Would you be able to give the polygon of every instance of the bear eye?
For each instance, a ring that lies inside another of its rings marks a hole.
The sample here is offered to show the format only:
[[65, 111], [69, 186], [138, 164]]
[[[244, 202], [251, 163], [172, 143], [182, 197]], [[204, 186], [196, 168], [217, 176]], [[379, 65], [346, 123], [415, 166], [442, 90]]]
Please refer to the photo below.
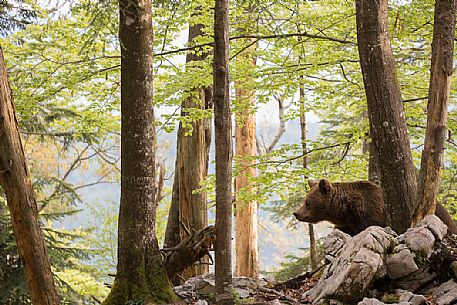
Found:
[[307, 200], [305, 200], [305, 206], [310, 206], [310, 202]]

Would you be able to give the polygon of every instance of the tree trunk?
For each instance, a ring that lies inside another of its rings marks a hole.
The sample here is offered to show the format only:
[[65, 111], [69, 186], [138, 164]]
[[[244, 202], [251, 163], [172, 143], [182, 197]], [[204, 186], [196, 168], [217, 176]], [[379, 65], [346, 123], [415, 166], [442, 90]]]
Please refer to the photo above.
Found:
[[185, 239], [179, 244], [173, 248], [163, 249], [166, 270], [170, 278], [175, 276], [193, 264], [194, 262], [199, 261], [206, 256], [210, 256], [209, 252], [216, 240], [215, 226], [209, 226], [201, 230], [196, 231], [190, 236]]
[[[172, 199], [168, 216], [167, 224], [165, 232], [164, 243], [164, 248], [172, 248], [180, 243], [180, 238], [179, 207], [179, 189], [178, 185], [179, 181], [179, 173], [176, 169], [178, 168], [178, 158], [176, 158], [175, 165], [175, 169], [173, 185], [172, 190]], [[179, 284], [179, 278], [173, 276], [169, 279], [175, 284]], [[179, 150], [179, 141], [177, 141], [177, 147], [176, 152], [180, 151]], [[178, 130], [178, 140], [180, 137], [179, 133], [182, 132], [179, 128]]]
[[216, 0], [215, 7], [214, 32], [215, 41], [214, 46], [213, 80], [214, 96], [215, 151], [216, 169], [216, 239], [215, 255], [216, 263], [215, 267], [216, 281], [216, 291], [218, 295], [218, 303], [222, 305], [233, 305], [232, 290], [231, 234], [232, 222], [232, 195], [231, 190], [232, 168], [232, 129], [230, 103], [229, 88], [229, 52], [228, 54], [229, 42], [228, 38], [229, 32], [229, 24], [228, 20], [229, 12], [228, 0]]
[[[307, 158], [306, 154], [307, 150], [307, 137], [306, 133], [307, 131], [306, 127], [307, 123], [306, 119], [305, 102], [305, 95], [304, 82], [303, 84], [304, 78], [302, 74], [299, 80], [301, 80], [299, 92], [300, 98], [300, 118], [301, 136], [302, 150], [303, 154], [303, 158], [302, 163], [304, 171], [307, 169]], [[314, 228], [313, 224], [309, 223], [308, 224], [309, 243], [310, 254], [311, 270], [313, 271], [317, 269], [317, 247], [315, 237]], [[304, 176], [304, 182], [308, 178], [306, 174]]]
[[[206, 179], [208, 170], [209, 150], [211, 135], [211, 124], [210, 119], [204, 118], [191, 123], [191, 129], [184, 128], [180, 122], [177, 137], [177, 150], [175, 168], [175, 181], [173, 185], [173, 195], [170, 210], [165, 242], [166, 247], [172, 247], [189, 237], [187, 232], [199, 231], [208, 225], [207, 206], [207, 196], [206, 192], [193, 193], [201, 187], [201, 182]], [[181, 104], [182, 108], [181, 117], [189, 116], [187, 109], [195, 108], [198, 109], [212, 109], [212, 98], [210, 89], [198, 88], [193, 88], [190, 93], [190, 97]], [[179, 276], [172, 276], [173, 283], [178, 284], [181, 278], [186, 279], [197, 275], [206, 274], [208, 271], [208, 264], [201, 264], [189, 267]], [[202, 35], [203, 25], [198, 24], [194, 25], [190, 25], [188, 39], [189, 43], [193, 42], [195, 38]], [[207, 53], [199, 55], [192, 53], [188, 53], [186, 60], [187, 64], [197, 61], [203, 60], [207, 57]], [[170, 213], [177, 213], [177, 216]], [[204, 262], [208, 262], [205, 257]], [[179, 239], [175, 238], [179, 235]], [[169, 223], [172, 221], [176, 223]]]
[[[368, 156], [368, 181], [372, 182], [376, 184], [380, 185], [380, 179], [379, 166], [377, 158], [377, 156], [374, 145], [371, 135], [368, 134], [367, 138], [363, 141], [362, 150], [363, 154]], [[368, 118], [368, 112], [364, 111], [362, 115], [364, 119]]]
[[29, 177], [24, 153], [21, 141], [17, 119], [11, 91], [9, 84], [2, 51], [0, 47], [0, 184], [5, 194], [19, 253], [24, 263], [25, 276], [32, 304], [39, 305], [55, 305], [60, 303], [55, 287], [43, 234], [38, 223], [38, 215], [36, 201], [32, 185]]
[[447, 116], [450, 91], [451, 76], [453, 71], [453, 60], [454, 38], [456, 1], [452, 0], [436, 0], [435, 4], [434, 27], [432, 47], [431, 73], [428, 100], [427, 113], [427, 122], [424, 147], [422, 153], [420, 174], [418, 180], [418, 186], [417, 203], [413, 219], [413, 224], [417, 223], [424, 217], [435, 212], [436, 207], [435, 203], [439, 187], [441, 169], [443, 164], [444, 146], [446, 135]]
[[[239, 55], [239, 59], [247, 62], [249, 71], [242, 74], [236, 83], [236, 98], [242, 109], [237, 115], [235, 129], [236, 155], [239, 159], [239, 167], [243, 169], [235, 178], [235, 193], [242, 191], [252, 193], [257, 192], [250, 181], [250, 179], [256, 176], [256, 169], [252, 166], [255, 162], [252, 158], [256, 156], [256, 119], [255, 112], [251, 111], [255, 108], [255, 92], [242, 86], [253, 82], [253, 73], [256, 65], [255, 52], [255, 47], [254, 45], [249, 48]], [[236, 217], [235, 237], [236, 247], [236, 261], [235, 272], [236, 276], [245, 276], [251, 278], [258, 278], [259, 274], [258, 261], [258, 242], [257, 219], [257, 211], [258, 203], [255, 201], [242, 201], [237, 198], [235, 211]], [[254, 41], [247, 40], [250, 44]]]
[[373, 141], [370, 137], [370, 142], [367, 144], [368, 146], [369, 163], [368, 166], [368, 179], [369, 181], [377, 184], [380, 185], [380, 178], [379, 163], [377, 155], [375, 150], [375, 146]]
[[146, 0], [120, 0], [120, 25], [119, 34], [121, 49], [121, 192], [118, 234], [118, 260], [116, 276], [113, 287], [108, 297], [103, 304], [108, 305], [115, 304], [124, 305], [128, 302], [161, 303], [169, 303], [176, 299], [164, 267], [155, 232], [155, 227], [157, 203], [155, 199], [155, 129], [154, 129], [152, 52], [153, 38], [151, 2]]
[[360, 60], [362, 70], [367, 101], [370, 124], [370, 130], [380, 166], [381, 182], [386, 208], [387, 222], [397, 233], [402, 233], [411, 226], [411, 214], [414, 206], [417, 187], [415, 173], [415, 169], [412, 159], [409, 140], [406, 126], [404, 109], [399, 86], [396, 76], [395, 65], [389, 40], [387, 17], [387, 0], [372, 1], [368, 0], [356, 0], [357, 36]]

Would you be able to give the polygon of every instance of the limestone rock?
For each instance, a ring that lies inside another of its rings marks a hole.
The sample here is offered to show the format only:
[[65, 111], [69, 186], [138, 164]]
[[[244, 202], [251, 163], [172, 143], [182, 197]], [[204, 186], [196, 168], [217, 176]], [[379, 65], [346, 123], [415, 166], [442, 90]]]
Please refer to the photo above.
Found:
[[337, 256], [344, 245], [348, 243], [349, 240], [351, 240], [351, 236], [337, 229], [334, 229], [325, 239], [323, 245], [325, 253], [325, 257], [330, 263]]
[[438, 276], [436, 272], [432, 270], [428, 265], [427, 267], [421, 268], [414, 272], [404, 277], [398, 279], [394, 281], [394, 285], [399, 288], [414, 292], [415, 292], [420, 288], [425, 286], [433, 282]]
[[442, 240], [446, 234], [448, 229], [447, 225], [443, 222], [435, 215], [428, 215], [422, 219], [417, 225], [417, 227], [425, 227], [431, 231], [437, 240]]
[[394, 249], [394, 253], [389, 255], [386, 260], [387, 272], [390, 278], [394, 280], [403, 277], [412, 273], [419, 269], [414, 260], [414, 255], [405, 245], [399, 245]]
[[396, 293], [399, 297], [399, 301], [401, 305], [402, 302], [407, 302], [408, 304], [415, 305], [422, 305], [426, 304], [426, 300], [424, 296], [422, 295], [415, 294], [411, 292], [404, 290], [397, 290]]
[[345, 302], [354, 302], [360, 300], [363, 296], [367, 295], [373, 281], [386, 275], [386, 270], [384, 262], [386, 255], [392, 244], [393, 236], [388, 234], [380, 227], [372, 226], [355, 236], [346, 243], [341, 250], [340, 254], [327, 266], [315, 287], [305, 293], [302, 298], [310, 301], [315, 304], [324, 299], [334, 299]]
[[[426, 298], [422, 295], [417, 295], [407, 291], [403, 290], [397, 290], [395, 295], [391, 295], [395, 300], [389, 300], [383, 299], [384, 302], [378, 300], [374, 298], [365, 298], [357, 305], [383, 305], [387, 304], [394, 305], [426, 305]], [[398, 301], [397, 303], [393, 303], [392, 301]]]
[[[174, 287], [175, 293], [186, 301], [195, 301], [199, 299], [210, 299], [216, 295], [215, 282], [215, 277], [214, 273], [210, 273], [210, 274], [198, 276], [188, 279], [184, 285]], [[256, 291], [259, 286], [264, 286], [268, 283], [262, 279], [258, 281], [257, 280], [245, 277], [234, 277], [232, 282], [234, 291], [235, 291], [239, 298], [247, 298]]]
[[404, 239], [407, 246], [411, 251], [424, 255], [428, 258], [430, 257], [434, 249], [435, 237], [429, 229], [425, 227], [415, 227], [407, 230], [404, 235]]
[[374, 298], [365, 298], [356, 305], [384, 305], [386, 304]]
[[433, 300], [435, 304], [440, 305], [444, 305], [455, 304], [457, 301], [457, 283], [452, 279], [443, 284], [428, 291], [429, 294], [433, 295]]

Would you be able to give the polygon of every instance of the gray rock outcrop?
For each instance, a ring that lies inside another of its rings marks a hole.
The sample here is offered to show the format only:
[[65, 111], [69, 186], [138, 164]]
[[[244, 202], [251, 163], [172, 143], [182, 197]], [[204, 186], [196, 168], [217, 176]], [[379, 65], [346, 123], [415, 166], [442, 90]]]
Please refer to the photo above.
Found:
[[[331, 262], [326, 268], [318, 282], [312, 289], [303, 294], [302, 300], [316, 304], [320, 304], [324, 300], [333, 300], [351, 303], [359, 301], [359, 305], [376, 305], [385, 303], [375, 298], [363, 298], [370, 296], [373, 282], [378, 279], [387, 278], [393, 287], [403, 288], [410, 291], [399, 290], [395, 296], [394, 301], [386, 302], [391, 304], [412, 305], [420, 305], [425, 304], [425, 296], [413, 293], [437, 279], [437, 274], [431, 267], [431, 262], [437, 254], [436, 244], [444, 238], [448, 227], [435, 215], [428, 215], [417, 226], [398, 236], [390, 228], [370, 227], [352, 238], [337, 230], [333, 231], [324, 243], [327, 260]], [[457, 286], [454, 281], [433, 292], [439, 295], [436, 299], [437, 304], [444, 305], [457, 301]]]
[[315, 287], [305, 293], [302, 298], [313, 303], [317, 303], [324, 299], [335, 299], [341, 301], [353, 302], [361, 299], [369, 290], [373, 281], [386, 275], [386, 267], [384, 262], [388, 251], [391, 247], [395, 238], [380, 227], [373, 226], [355, 236], [346, 243], [341, 250], [340, 255], [336, 257], [324, 271], [322, 276]]

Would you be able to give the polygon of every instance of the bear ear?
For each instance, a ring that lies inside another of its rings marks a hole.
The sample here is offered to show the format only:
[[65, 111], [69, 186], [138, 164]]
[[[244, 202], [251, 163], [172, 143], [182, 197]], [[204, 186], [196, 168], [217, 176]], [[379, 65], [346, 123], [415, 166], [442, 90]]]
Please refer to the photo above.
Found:
[[321, 179], [319, 182], [319, 187], [320, 191], [324, 194], [329, 194], [333, 187], [332, 186], [330, 182], [326, 179]]
[[312, 178], [308, 179], [308, 184], [310, 188], [311, 188], [318, 184], [319, 182], [319, 180], [315, 179], [310, 179]]

